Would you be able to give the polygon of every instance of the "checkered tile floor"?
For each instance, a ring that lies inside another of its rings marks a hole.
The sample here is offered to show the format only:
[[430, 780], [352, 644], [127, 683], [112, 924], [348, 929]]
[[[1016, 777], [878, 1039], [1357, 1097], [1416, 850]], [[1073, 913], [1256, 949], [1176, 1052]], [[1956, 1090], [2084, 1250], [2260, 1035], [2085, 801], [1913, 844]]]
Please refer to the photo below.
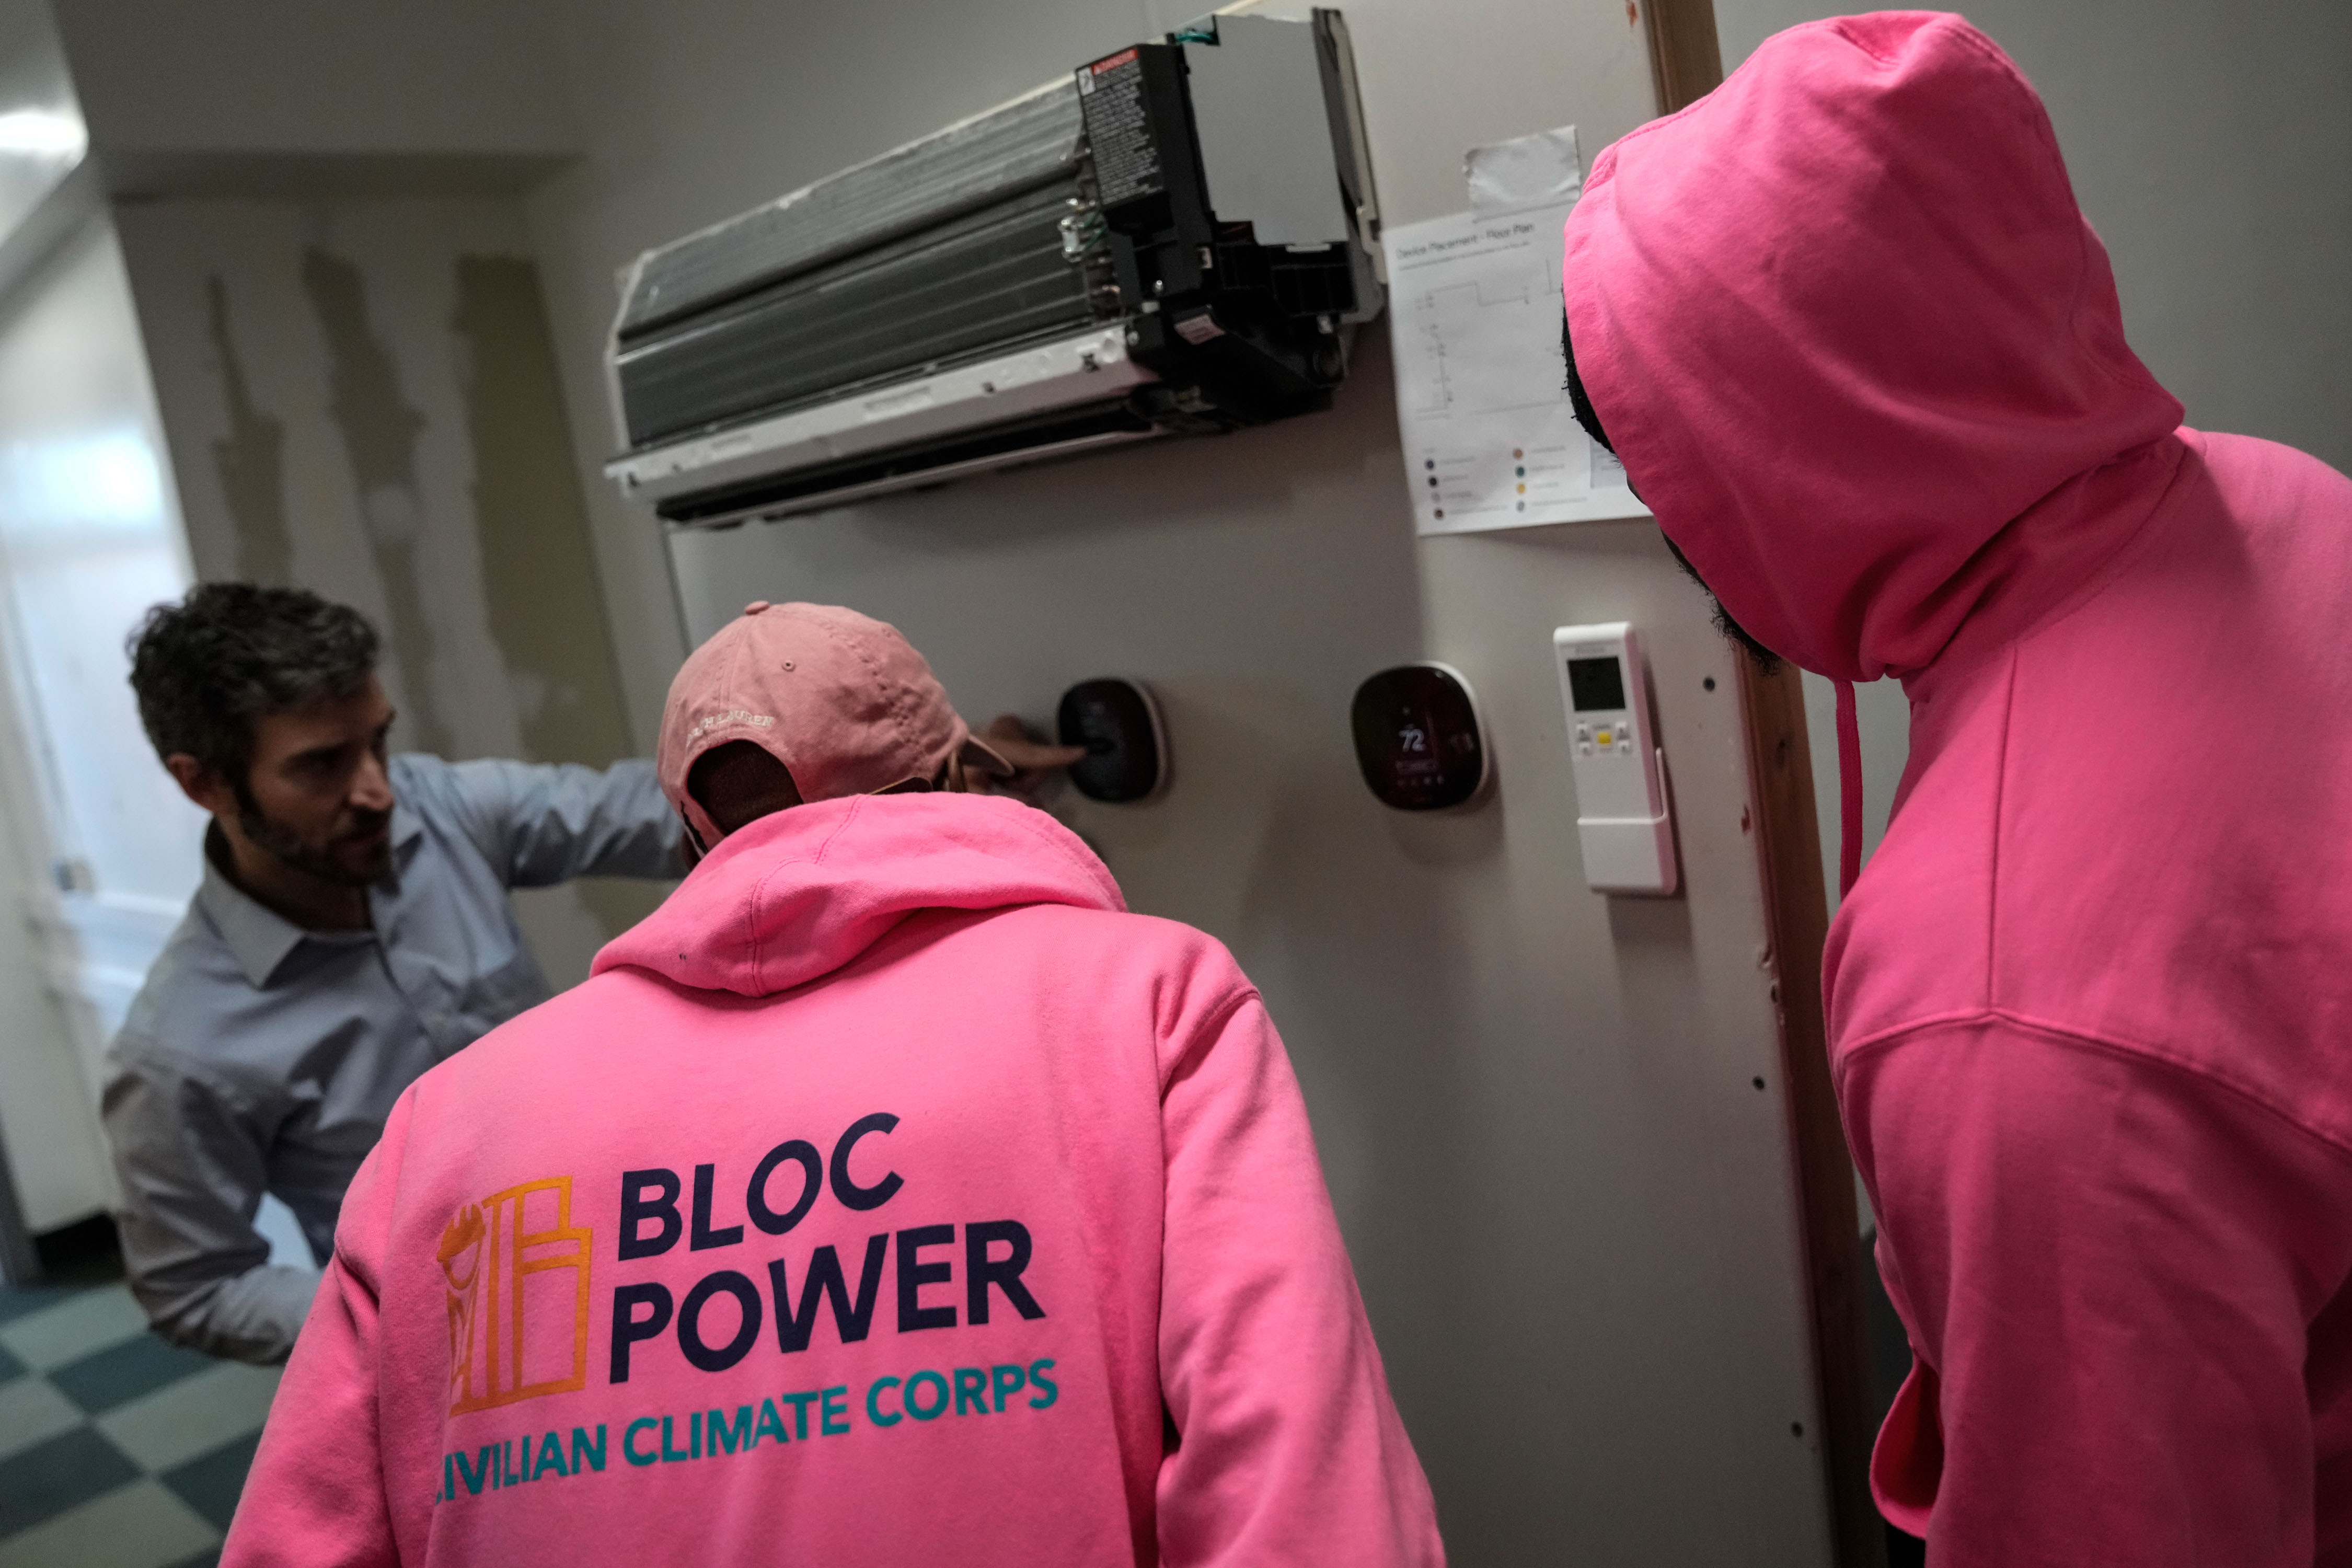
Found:
[[218, 1362], [168, 1345], [146, 1331], [143, 1315], [121, 1284], [91, 1288], [0, 1289], [0, 1568], [160, 1568], [214, 1563], [234, 1510], [278, 1377], [278, 1371]]

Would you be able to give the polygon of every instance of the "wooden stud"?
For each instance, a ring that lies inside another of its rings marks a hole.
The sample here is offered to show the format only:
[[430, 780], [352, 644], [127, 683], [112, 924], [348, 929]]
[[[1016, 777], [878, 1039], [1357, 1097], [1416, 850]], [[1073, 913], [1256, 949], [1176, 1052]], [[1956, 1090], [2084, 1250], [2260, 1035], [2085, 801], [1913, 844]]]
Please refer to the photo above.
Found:
[[1654, 86], [1661, 114], [1672, 113], [1712, 90], [1724, 78], [1712, 0], [1635, 0], [1646, 6], [1646, 24]]
[[1831, 1076], [1821, 978], [1827, 911], [1802, 688], [1797, 669], [1784, 663], [1767, 675], [1744, 650], [1735, 653], [1749, 764], [1754, 832], [1765, 899], [1785, 1100], [1791, 1142], [1824, 1458], [1838, 1568], [1884, 1568], [1885, 1528], [1870, 1492], [1868, 1470], [1872, 1441], [1870, 1377], [1853, 1163], [1843, 1131]]
[[[1868, 1468], [1873, 1439], [1868, 1356], [1852, 1158], [1844, 1139], [1830, 1072], [1821, 975], [1828, 915], [1801, 675], [1785, 663], [1768, 675], [1744, 651], [1736, 655], [1749, 767], [1755, 834], [1765, 900], [1785, 1096], [1791, 1142], [1835, 1562], [1839, 1568], [1885, 1568], [1885, 1530], [1870, 1492]], [[1724, 78], [1712, 0], [1635, 0], [1644, 5], [1659, 113], [1673, 113], [1711, 91]]]

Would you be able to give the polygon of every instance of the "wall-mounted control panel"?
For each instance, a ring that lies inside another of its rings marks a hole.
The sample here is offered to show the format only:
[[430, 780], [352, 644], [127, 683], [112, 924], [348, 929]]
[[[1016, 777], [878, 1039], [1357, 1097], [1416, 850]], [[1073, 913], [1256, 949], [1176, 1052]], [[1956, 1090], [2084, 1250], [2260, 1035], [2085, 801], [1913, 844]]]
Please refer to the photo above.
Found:
[[1579, 837], [1589, 885], [1598, 892], [1671, 895], [1680, 883], [1662, 748], [1657, 744], [1637, 634], [1628, 622], [1562, 626], [1554, 632], [1554, 652], [1566, 709], [1571, 765], [1577, 791]]
[[1475, 701], [1465, 678], [1446, 664], [1427, 662], [1393, 667], [1368, 678], [1360, 687], [1351, 704], [1351, 724], [1360, 767], [1368, 787], [1384, 805], [1405, 811], [1442, 810], [1471, 805], [1485, 795], [1491, 779], [1491, 761]]
[[1088, 754], [1069, 766], [1070, 780], [1082, 795], [1101, 802], [1129, 804], [1152, 799], [1165, 788], [1170, 769], [1165, 732], [1156, 701], [1142, 683], [1114, 678], [1101, 678], [1082, 682], [1066, 690], [1058, 704], [1057, 729], [1062, 744], [1085, 747]]

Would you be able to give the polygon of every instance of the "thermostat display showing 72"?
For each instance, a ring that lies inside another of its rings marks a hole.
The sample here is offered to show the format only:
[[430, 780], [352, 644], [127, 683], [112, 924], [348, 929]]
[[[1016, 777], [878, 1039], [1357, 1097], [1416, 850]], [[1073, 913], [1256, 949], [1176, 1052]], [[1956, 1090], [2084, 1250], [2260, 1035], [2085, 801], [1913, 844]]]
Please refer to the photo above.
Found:
[[1360, 767], [1369, 789], [1387, 805], [1407, 811], [1441, 810], [1468, 805], [1484, 795], [1491, 770], [1474, 699], [1465, 679], [1449, 666], [1423, 662], [1383, 670], [1361, 683], [1351, 704], [1351, 722]]
[[1554, 634], [1554, 654], [1559, 668], [1578, 802], [1579, 837], [1590, 887], [1598, 891], [1666, 895], [1677, 890], [1678, 868], [1661, 750], [1655, 744], [1637, 636], [1627, 622], [1559, 627]]

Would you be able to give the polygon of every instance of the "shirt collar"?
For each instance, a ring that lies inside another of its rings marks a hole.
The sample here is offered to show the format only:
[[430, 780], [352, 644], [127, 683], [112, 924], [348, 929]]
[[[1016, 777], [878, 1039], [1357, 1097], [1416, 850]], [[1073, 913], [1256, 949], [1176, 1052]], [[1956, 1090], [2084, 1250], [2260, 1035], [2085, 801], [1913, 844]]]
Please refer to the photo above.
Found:
[[394, 868], [388, 879], [396, 886], [399, 876], [414, 858], [415, 845], [424, 833], [424, 821], [395, 797], [391, 829], [394, 857]]
[[[217, 825], [208, 825], [205, 832], [203, 878], [195, 898], [250, 983], [257, 989], [264, 988], [289, 955], [307, 939], [319, 935], [289, 921], [236, 887], [220, 867], [227, 849]], [[399, 875], [413, 858], [413, 846], [424, 830], [422, 820], [396, 801], [391, 829], [395, 858], [394, 869], [375, 887], [396, 889]]]

